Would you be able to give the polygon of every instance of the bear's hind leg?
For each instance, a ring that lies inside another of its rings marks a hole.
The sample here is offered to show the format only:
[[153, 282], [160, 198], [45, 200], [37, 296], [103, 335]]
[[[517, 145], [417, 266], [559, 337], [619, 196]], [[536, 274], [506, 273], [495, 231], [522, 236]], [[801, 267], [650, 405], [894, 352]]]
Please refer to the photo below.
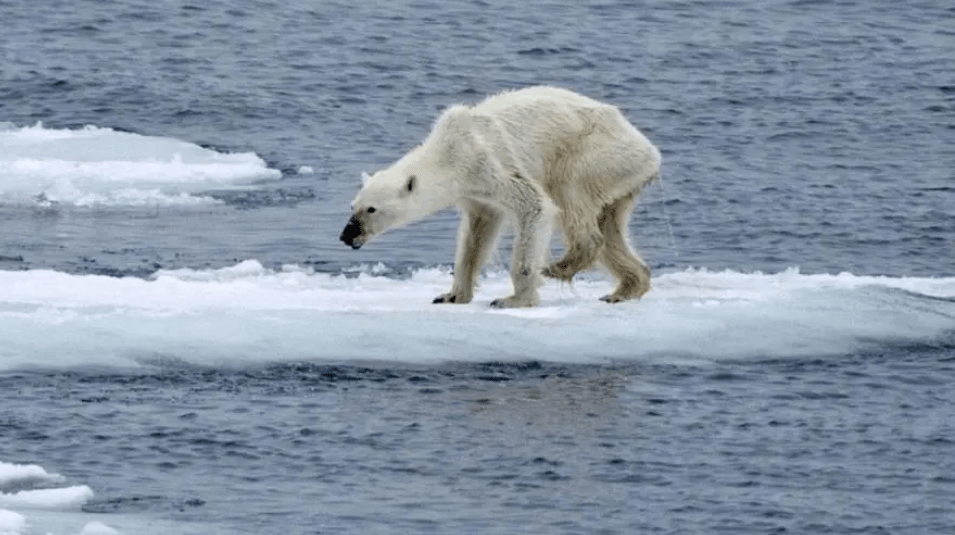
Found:
[[481, 268], [487, 261], [500, 230], [503, 220], [502, 214], [495, 209], [474, 203], [465, 209], [460, 225], [454, 273], [454, 281], [450, 291], [435, 298], [432, 303], [445, 303], [466, 304], [472, 300], [474, 288]]
[[565, 238], [567, 249], [563, 257], [551, 264], [543, 270], [543, 275], [564, 281], [571, 281], [576, 273], [589, 268], [595, 263], [605, 242], [605, 237], [592, 217], [593, 211], [583, 206], [565, 203], [558, 218]]
[[601, 300], [612, 303], [640, 297], [650, 289], [650, 269], [630, 247], [627, 241], [627, 228], [629, 217], [635, 201], [636, 190], [607, 205], [602, 209], [598, 222], [604, 237], [604, 246], [600, 253], [600, 258], [616, 279], [618, 284], [614, 292], [601, 298]]

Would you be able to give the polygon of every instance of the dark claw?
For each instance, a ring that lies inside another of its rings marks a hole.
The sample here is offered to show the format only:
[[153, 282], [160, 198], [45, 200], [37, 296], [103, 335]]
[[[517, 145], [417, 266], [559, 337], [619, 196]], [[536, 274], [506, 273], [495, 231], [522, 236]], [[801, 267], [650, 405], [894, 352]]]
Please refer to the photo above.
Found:
[[454, 303], [457, 297], [453, 296], [446, 296], [442, 295], [437, 297], [433, 300], [433, 304], [448, 303]]

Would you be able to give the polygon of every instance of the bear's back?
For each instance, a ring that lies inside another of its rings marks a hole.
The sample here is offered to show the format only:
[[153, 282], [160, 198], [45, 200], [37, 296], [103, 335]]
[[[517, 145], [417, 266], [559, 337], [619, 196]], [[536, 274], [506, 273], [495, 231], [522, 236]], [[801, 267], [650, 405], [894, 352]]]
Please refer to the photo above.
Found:
[[541, 85], [524, 88], [518, 90], [506, 91], [493, 95], [472, 107], [475, 112], [506, 116], [524, 109], [533, 109], [541, 107], [545, 107], [552, 110], [556, 108], [574, 109], [595, 108], [605, 108], [613, 107], [566, 89], [550, 86]]
[[[584, 138], [590, 138], [590, 143], [602, 146], [610, 139], [635, 139], [640, 135], [626, 120], [617, 108], [565, 89], [549, 86], [533, 86], [527, 88], [496, 94], [470, 108], [470, 113], [492, 118], [491, 143], [523, 155], [527, 171], [539, 176], [544, 176], [543, 169], [560, 163], [561, 159], [576, 158], [586, 146], [582, 145]], [[540, 173], [534, 173], [535, 168], [541, 169]], [[595, 134], [604, 139], [592, 138]]]

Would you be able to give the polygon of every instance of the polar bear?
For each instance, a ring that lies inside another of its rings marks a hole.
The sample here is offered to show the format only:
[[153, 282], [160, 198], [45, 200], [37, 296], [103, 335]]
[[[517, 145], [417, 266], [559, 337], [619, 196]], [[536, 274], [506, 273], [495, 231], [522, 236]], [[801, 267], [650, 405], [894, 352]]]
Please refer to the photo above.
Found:
[[[650, 269], [628, 245], [626, 226], [636, 198], [644, 186], [659, 176], [661, 157], [657, 148], [614, 107], [562, 88], [537, 86], [496, 94], [473, 106], [455, 105], [440, 114], [425, 141], [386, 169], [363, 177], [363, 184], [351, 206], [353, 212], [339, 239], [356, 250], [376, 235], [456, 205], [462, 215], [451, 291], [434, 298], [435, 303], [470, 303], [480, 269], [488, 259], [503, 223], [510, 219], [516, 227], [510, 268], [514, 294], [491, 301], [494, 308], [537, 306], [542, 275], [566, 281], [599, 260], [617, 280], [617, 288], [601, 300], [614, 303], [642, 296], [650, 287]], [[566, 255], [544, 268], [554, 217], [565, 237]]]

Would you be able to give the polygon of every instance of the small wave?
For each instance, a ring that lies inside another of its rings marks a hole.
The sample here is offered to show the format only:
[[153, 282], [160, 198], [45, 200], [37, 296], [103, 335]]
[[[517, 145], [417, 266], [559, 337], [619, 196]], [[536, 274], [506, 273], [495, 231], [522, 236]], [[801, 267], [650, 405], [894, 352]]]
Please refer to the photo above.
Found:
[[517, 55], [530, 56], [545, 56], [579, 52], [579, 49], [571, 47], [531, 47], [533, 48], [518, 50]]

